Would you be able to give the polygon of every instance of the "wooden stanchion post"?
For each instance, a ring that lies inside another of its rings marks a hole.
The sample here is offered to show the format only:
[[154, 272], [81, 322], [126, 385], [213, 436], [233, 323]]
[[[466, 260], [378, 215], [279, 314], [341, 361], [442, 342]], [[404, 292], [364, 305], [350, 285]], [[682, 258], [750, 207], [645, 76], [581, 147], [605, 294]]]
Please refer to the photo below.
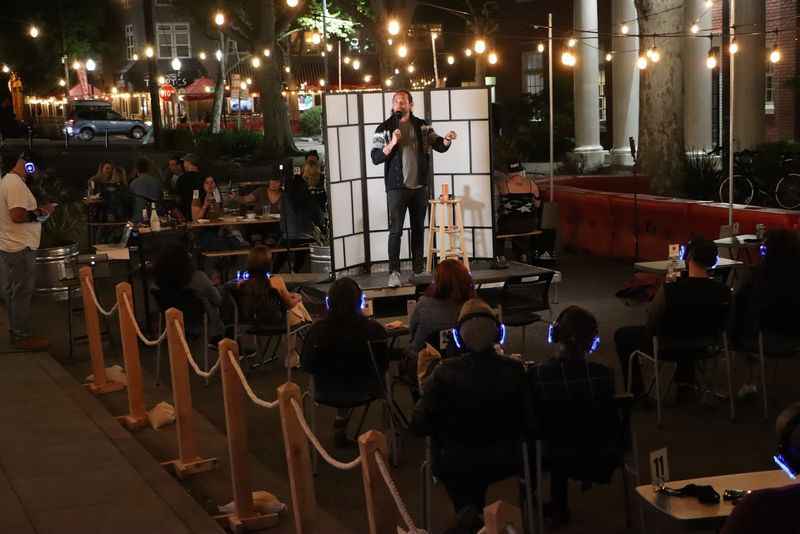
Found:
[[90, 392], [96, 395], [104, 394], [124, 389], [125, 385], [119, 382], [109, 380], [106, 376], [101, 334], [98, 313], [94, 302], [89, 291], [94, 291], [94, 284], [92, 270], [90, 266], [85, 266], [80, 269], [80, 280], [84, 311], [86, 335], [88, 339], [91, 361], [91, 368], [95, 378], [85, 385]]
[[172, 381], [173, 399], [175, 406], [179, 455], [178, 459], [162, 464], [172, 466], [178, 478], [210, 470], [215, 468], [217, 464], [217, 458], [201, 458], [198, 453], [193, 426], [193, 414], [191, 388], [189, 377], [188, 357], [179, 336], [183, 333], [184, 326], [183, 313], [175, 308], [170, 308], [166, 313], [166, 323]]
[[134, 323], [136, 319], [129, 308], [125, 303], [125, 298], [132, 303], [132, 292], [130, 284], [126, 282], [122, 282], [116, 285], [116, 295], [119, 306], [118, 313], [123, 356], [128, 383], [129, 415], [117, 417], [123, 425], [130, 430], [142, 428], [149, 423], [144, 405], [143, 393], [142, 374], [138, 341]]
[[395, 532], [399, 523], [399, 518], [396, 507], [383, 479], [375, 460], [375, 452], [380, 451], [388, 465], [389, 451], [386, 438], [380, 431], [369, 431], [359, 436], [358, 441], [361, 460], [362, 476], [366, 503], [369, 528], [369, 534], [382, 534]]
[[523, 533], [523, 528], [522, 517], [520, 509], [503, 501], [497, 501], [484, 508], [484, 522], [486, 530], [486, 534], [506, 534], [506, 528], [509, 526], [513, 527], [514, 532]]
[[308, 440], [300, 424], [296, 413], [292, 405], [293, 399], [302, 407], [302, 395], [300, 389], [296, 384], [290, 382], [278, 387], [278, 395], [285, 451], [291, 488], [295, 527], [295, 534], [314, 534], [318, 531], [317, 516], [317, 507]]
[[247, 429], [245, 417], [245, 392], [228, 353], [238, 360], [239, 354], [238, 344], [234, 341], [226, 338], [219, 342], [219, 353], [221, 360], [221, 368], [226, 425], [233, 491], [234, 513], [227, 517], [229, 525], [234, 533], [263, 529], [277, 524], [279, 520], [278, 514], [260, 514], [255, 511], [253, 500], [248, 458]]

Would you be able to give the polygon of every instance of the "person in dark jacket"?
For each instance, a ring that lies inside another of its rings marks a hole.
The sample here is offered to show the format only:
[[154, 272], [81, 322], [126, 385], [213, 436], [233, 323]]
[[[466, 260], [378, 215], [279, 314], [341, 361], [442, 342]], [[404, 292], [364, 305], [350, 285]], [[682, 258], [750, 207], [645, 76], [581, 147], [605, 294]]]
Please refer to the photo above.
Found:
[[390, 266], [389, 287], [400, 287], [400, 247], [406, 211], [410, 212], [411, 230], [411, 249], [414, 275], [421, 273], [424, 267], [424, 225], [429, 195], [427, 186], [430, 172], [430, 151], [446, 152], [457, 135], [452, 130], [441, 138], [426, 121], [413, 115], [413, 99], [410, 92], [402, 90], [394, 94], [392, 107], [393, 115], [377, 127], [373, 137], [371, 156], [374, 165], [384, 164], [384, 177], [388, 203], [389, 231], [388, 251]]
[[[323, 216], [318, 204], [312, 197], [304, 177], [300, 175], [295, 175], [287, 182], [285, 190], [281, 197], [280, 220], [281, 243], [288, 248], [302, 247], [314, 242], [314, 226], [321, 226]], [[305, 264], [308, 256], [308, 250], [304, 249], [292, 252], [292, 272], [300, 272]], [[289, 253], [280, 253], [275, 255], [275, 272], [280, 272]]]
[[[599, 346], [600, 339], [597, 320], [590, 312], [577, 306], [569, 306], [561, 312], [548, 331], [548, 342], [560, 345], [559, 355], [529, 369], [533, 403], [549, 403], [544, 410], [549, 421], [574, 420], [570, 414], [575, 407], [587, 410], [592, 402], [610, 400], [615, 392], [613, 371], [603, 364], [587, 360]], [[608, 464], [592, 454], [597, 448], [590, 434], [584, 443], [547, 443], [550, 468], [551, 500], [550, 518], [554, 527], [569, 521], [568, 498], [568, 478], [574, 478], [584, 481], [608, 482], [616, 463], [612, 462], [607, 470], [603, 467]], [[564, 412], [555, 413], [554, 406], [564, 406]], [[587, 453], [580, 445], [588, 445], [591, 452]]]
[[[332, 284], [326, 299], [327, 316], [313, 324], [304, 340], [300, 359], [301, 369], [315, 377], [315, 396], [325, 404], [337, 407], [337, 416], [334, 422], [334, 438], [337, 448], [353, 445], [346, 435], [346, 429], [351, 413], [351, 408], [366, 401], [383, 395], [382, 377], [387, 367], [387, 335], [383, 325], [363, 315], [363, 292], [352, 278], [341, 278]], [[372, 355], [368, 347], [368, 341], [372, 348]]]
[[462, 355], [442, 360], [423, 384], [423, 395], [414, 409], [411, 426], [414, 433], [431, 437], [433, 474], [443, 483], [459, 515], [469, 508], [482, 511], [489, 485], [521, 471], [521, 442], [526, 420], [526, 392], [524, 368], [519, 361], [499, 355], [496, 346], [502, 338], [502, 326], [491, 308], [481, 299], [471, 299], [463, 305], [456, 328]]

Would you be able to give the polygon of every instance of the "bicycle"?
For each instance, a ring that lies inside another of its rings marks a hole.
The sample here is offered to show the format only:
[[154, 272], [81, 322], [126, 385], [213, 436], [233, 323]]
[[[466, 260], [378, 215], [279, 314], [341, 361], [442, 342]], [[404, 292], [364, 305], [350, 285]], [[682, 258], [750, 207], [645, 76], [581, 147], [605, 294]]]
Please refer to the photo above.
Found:
[[782, 164], [785, 174], [777, 183], [775, 191], [775, 199], [779, 206], [784, 209], [793, 210], [800, 208], [800, 173], [795, 172], [791, 172], [794, 161], [794, 158], [785, 155], [782, 160]]
[[[734, 155], [734, 173], [733, 177], [734, 193], [733, 203], [750, 206], [756, 197], [766, 200], [759, 205], [767, 206], [771, 204], [774, 198], [775, 204], [784, 209], [793, 210], [800, 208], [800, 173], [793, 171], [794, 157], [784, 154], [781, 158], [782, 176], [771, 193], [760, 185], [753, 172], [753, 160], [756, 152], [749, 150], [744, 150]], [[724, 203], [729, 202], [729, 189], [730, 178], [725, 178], [720, 184], [718, 193], [720, 201]]]

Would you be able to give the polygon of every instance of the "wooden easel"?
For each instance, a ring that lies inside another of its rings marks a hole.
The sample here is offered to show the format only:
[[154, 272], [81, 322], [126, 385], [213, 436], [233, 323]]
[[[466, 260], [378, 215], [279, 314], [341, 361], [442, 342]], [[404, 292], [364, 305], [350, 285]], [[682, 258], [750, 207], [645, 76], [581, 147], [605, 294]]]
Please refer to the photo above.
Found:
[[[429, 233], [428, 239], [426, 271], [431, 273], [433, 264], [434, 253], [439, 260], [450, 258], [462, 259], [465, 266], [469, 271], [469, 258], [464, 246], [463, 208], [461, 198], [451, 197], [448, 193], [448, 184], [442, 184], [442, 194], [436, 199], [429, 200], [430, 206]], [[438, 247], [434, 247], [434, 234], [438, 235], [437, 240]], [[447, 239], [447, 248], [445, 248], [445, 235]], [[443, 213], [439, 214], [440, 208]]]

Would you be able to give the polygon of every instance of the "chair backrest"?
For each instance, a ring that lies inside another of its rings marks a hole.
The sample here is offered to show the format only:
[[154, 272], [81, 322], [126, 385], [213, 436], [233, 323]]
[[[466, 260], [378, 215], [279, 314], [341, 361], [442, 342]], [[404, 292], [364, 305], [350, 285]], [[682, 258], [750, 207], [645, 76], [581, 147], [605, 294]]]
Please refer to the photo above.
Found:
[[[283, 327], [286, 323], [286, 308], [282, 301], [279, 293], [265, 280], [249, 280], [242, 283], [233, 283], [226, 286], [236, 305], [238, 312], [238, 320], [240, 324], [247, 324], [262, 327]], [[264, 284], [263, 288], [256, 284]]]
[[111, 275], [108, 257], [106, 254], [80, 254], [77, 259], [77, 264], [78, 268], [85, 266], [90, 266], [92, 269], [93, 278], [96, 280], [102, 278], [110, 278]]
[[554, 271], [543, 271], [543, 272], [507, 281], [501, 290], [499, 303], [502, 307], [504, 313], [510, 313], [516, 311], [527, 311], [534, 312], [550, 310], [549, 293], [554, 275]]
[[360, 401], [369, 398], [375, 398], [383, 396], [385, 389], [384, 378], [369, 341], [345, 347], [341, 342], [333, 345], [317, 346], [312, 349], [318, 353], [315, 364], [316, 369], [309, 373], [314, 377], [316, 401], [329, 404], [325, 399], [349, 399]]
[[701, 345], [704, 340], [710, 340], [719, 339], [720, 334], [725, 330], [730, 318], [732, 298], [732, 292], [720, 284], [713, 286], [709, 284], [693, 287], [689, 292], [686, 287], [679, 287], [680, 282], [665, 285], [666, 307], [664, 317], [657, 326], [656, 335], [660, 338], [671, 340], [675, 344]]
[[448, 328], [449, 329], [444, 329], [431, 333], [425, 341], [438, 351], [443, 357], [449, 357], [456, 354], [456, 348], [453, 339], [453, 334], [452, 329]]
[[184, 315], [184, 324], [198, 325], [202, 323], [205, 312], [205, 308], [201, 299], [189, 288], [176, 289], [168, 288], [152, 288], [151, 292], [159, 308], [162, 313], [173, 307], [181, 311]]

